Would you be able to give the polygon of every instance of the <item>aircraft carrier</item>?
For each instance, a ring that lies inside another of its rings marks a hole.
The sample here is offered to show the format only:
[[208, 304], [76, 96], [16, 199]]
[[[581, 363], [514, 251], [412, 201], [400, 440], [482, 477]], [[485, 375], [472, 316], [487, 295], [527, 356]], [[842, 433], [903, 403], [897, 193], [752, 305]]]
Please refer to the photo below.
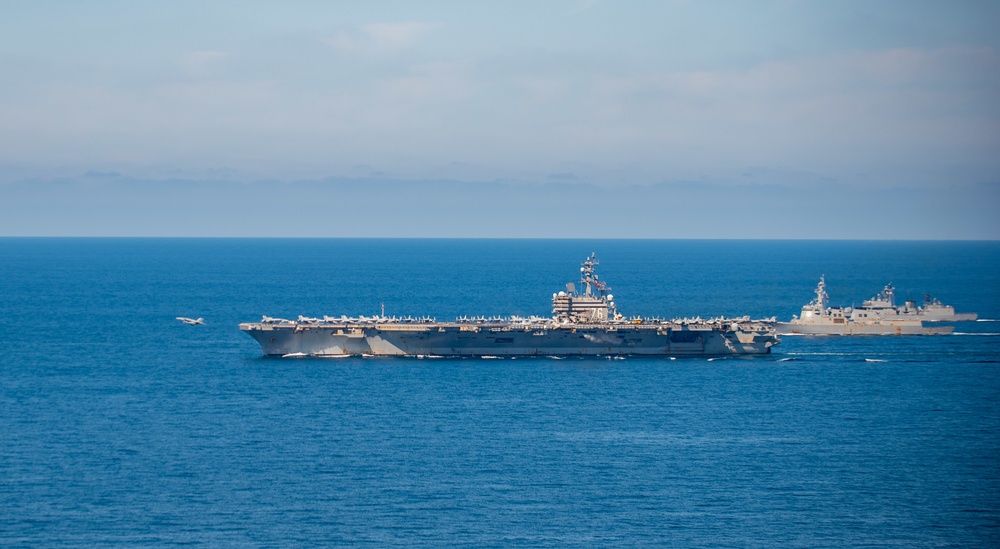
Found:
[[580, 291], [573, 282], [552, 296], [552, 317], [461, 317], [452, 322], [439, 322], [431, 318], [399, 318], [382, 315], [371, 317], [336, 317], [285, 319], [264, 316], [260, 322], [241, 323], [238, 327], [259, 342], [265, 355], [284, 357], [414, 356], [419, 357], [610, 356], [713, 356], [767, 354], [778, 342], [773, 320], [752, 320], [748, 317], [734, 318], [664, 320], [641, 318], [624, 318], [617, 310], [609, 287], [596, 274], [597, 259], [593, 254], [582, 263]]

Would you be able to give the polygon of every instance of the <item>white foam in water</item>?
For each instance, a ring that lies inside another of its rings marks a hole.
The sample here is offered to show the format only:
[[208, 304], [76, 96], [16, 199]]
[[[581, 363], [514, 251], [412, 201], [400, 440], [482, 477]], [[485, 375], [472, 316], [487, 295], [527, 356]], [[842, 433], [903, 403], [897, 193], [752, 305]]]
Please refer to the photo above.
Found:
[[882, 359], [876, 359], [866, 358], [865, 360], [866, 362], [870, 362], [877, 363], [886, 362], [886, 360]]

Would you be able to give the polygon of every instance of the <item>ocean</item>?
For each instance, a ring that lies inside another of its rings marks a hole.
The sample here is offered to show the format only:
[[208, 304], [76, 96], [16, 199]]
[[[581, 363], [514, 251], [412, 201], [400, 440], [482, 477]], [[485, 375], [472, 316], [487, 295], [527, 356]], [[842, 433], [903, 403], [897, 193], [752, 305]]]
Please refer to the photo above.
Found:
[[[0, 544], [5, 547], [86, 546], [380, 546], [974, 547], [1000, 547], [1000, 300], [1000, 242], [556, 240], [0, 238]], [[237, 329], [237, 323], [271, 317], [366, 315], [461, 316], [549, 315], [551, 295], [579, 277], [579, 265], [592, 251], [625, 316], [691, 317], [740, 316], [791, 318], [811, 297], [821, 275], [835, 305], [859, 304], [891, 281], [899, 298], [922, 300], [925, 293], [980, 317], [946, 336], [784, 337], [769, 356], [712, 360], [702, 358], [334, 359], [264, 359], [256, 342]], [[177, 316], [205, 318], [205, 326], [182, 325]]]

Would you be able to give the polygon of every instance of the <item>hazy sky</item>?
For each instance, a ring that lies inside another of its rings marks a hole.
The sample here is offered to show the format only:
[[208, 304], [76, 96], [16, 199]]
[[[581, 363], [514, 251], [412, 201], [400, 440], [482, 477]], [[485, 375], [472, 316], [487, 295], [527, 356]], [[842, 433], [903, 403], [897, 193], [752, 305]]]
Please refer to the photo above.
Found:
[[[681, 1], [335, 2], [41, 1], [3, 3], [0, 12], [0, 185], [0, 235], [31, 234], [393, 236], [531, 236], [534, 227], [548, 227], [553, 236], [579, 236], [763, 238], [1000, 238], [1000, 2], [882, 1]], [[512, 192], [502, 212], [481, 202]], [[302, 204], [271, 209], [269, 196]], [[366, 212], [381, 222], [358, 228]], [[641, 200], [633, 216], [622, 200]], [[350, 186], [352, 204], [339, 199]]]

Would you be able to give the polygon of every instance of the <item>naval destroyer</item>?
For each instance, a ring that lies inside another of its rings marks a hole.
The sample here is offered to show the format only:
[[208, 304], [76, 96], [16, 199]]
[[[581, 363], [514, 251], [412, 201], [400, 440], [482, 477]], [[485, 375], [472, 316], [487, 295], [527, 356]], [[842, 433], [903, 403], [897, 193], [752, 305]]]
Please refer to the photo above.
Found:
[[889, 305], [895, 309], [897, 314], [904, 318], [915, 318], [927, 322], [946, 322], [975, 321], [978, 317], [978, 313], [956, 313], [953, 306], [943, 304], [936, 298], [932, 298], [929, 294], [925, 294], [923, 306], [918, 306], [914, 300], [906, 300], [902, 306], [896, 306], [894, 300], [894, 290], [890, 282], [876, 298], [884, 301], [888, 301]]
[[825, 289], [825, 277], [821, 277], [815, 292], [817, 297], [802, 307], [800, 315], [794, 316], [790, 322], [777, 322], [776, 329], [781, 333], [806, 334], [873, 335], [930, 335], [952, 333], [954, 326], [928, 325], [924, 322], [973, 320], [978, 316], [974, 313], [955, 313], [954, 308], [927, 297], [924, 307], [918, 307], [914, 301], [908, 301], [902, 306], [895, 305], [895, 292], [891, 282], [876, 296], [863, 302], [861, 307], [829, 307], [829, 297]]
[[735, 318], [662, 320], [639, 318], [626, 319], [617, 310], [609, 286], [594, 272], [598, 262], [593, 254], [582, 263], [580, 290], [572, 283], [552, 296], [552, 317], [471, 318], [461, 317], [452, 322], [439, 322], [431, 318], [420, 319], [387, 317], [335, 317], [311, 318], [300, 316], [295, 321], [264, 316], [260, 322], [241, 323], [238, 327], [259, 342], [265, 355], [285, 357], [414, 356], [420, 357], [457, 356], [497, 357], [532, 356], [714, 356], [770, 353], [771, 347], [779, 342], [772, 320], [752, 320], [748, 317]]

